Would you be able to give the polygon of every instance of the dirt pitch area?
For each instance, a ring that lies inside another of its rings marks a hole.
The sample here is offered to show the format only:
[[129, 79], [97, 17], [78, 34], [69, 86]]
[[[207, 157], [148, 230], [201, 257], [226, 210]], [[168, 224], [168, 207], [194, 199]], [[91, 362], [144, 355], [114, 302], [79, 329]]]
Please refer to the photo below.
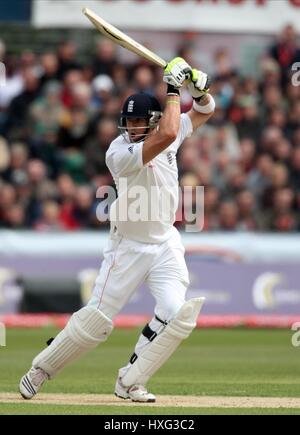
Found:
[[[165, 395], [157, 397], [157, 402], [151, 404], [151, 407], [173, 407], [196, 408], [287, 408], [300, 408], [300, 398], [278, 398], [274, 397], [270, 398], [256, 397], [222, 397], [200, 396], [170, 396]], [[17, 393], [0, 393], [0, 403], [29, 403], [34, 404], [69, 405], [80, 405], [107, 406], [111, 405], [116, 406], [143, 406], [149, 406], [149, 404], [134, 404], [129, 401], [121, 400], [111, 395], [92, 395], [58, 394], [39, 394], [36, 398], [31, 401], [25, 402]]]

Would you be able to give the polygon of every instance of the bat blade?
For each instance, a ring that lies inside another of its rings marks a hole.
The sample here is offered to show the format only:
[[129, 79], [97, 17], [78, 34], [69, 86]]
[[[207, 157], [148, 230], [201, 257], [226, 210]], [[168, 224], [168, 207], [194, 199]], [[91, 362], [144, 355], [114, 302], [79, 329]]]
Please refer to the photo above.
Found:
[[101, 18], [91, 10], [88, 8], [84, 8], [83, 13], [100, 32], [105, 36], [110, 39], [117, 44], [142, 57], [158, 65], [164, 69], [167, 64], [167, 62], [157, 55], [121, 31]]

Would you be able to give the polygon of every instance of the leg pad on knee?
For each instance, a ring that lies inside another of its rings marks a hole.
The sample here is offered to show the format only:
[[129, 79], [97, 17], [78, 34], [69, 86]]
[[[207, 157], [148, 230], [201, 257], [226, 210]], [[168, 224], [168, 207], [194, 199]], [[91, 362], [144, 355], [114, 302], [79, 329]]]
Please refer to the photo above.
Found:
[[122, 384], [127, 387], [137, 384], [145, 385], [149, 379], [168, 359], [173, 353], [182, 341], [188, 337], [196, 326], [198, 316], [201, 310], [205, 300], [205, 298], [194, 298], [185, 303], [174, 318], [156, 338], [147, 345], [122, 378]]
[[100, 311], [93, 307], [86, 307], [73, 314], [67, 325], [53, 341], [48, 348], [43, 351], [34, 359], [33, 364], [34, 368], [41, 368], [52, 378], [56, 375], [68, 364], [74, 361], [87, 351], [94, 348], [100, 343], [106, 341], [112, 331], [113, 327], [112, 321]]

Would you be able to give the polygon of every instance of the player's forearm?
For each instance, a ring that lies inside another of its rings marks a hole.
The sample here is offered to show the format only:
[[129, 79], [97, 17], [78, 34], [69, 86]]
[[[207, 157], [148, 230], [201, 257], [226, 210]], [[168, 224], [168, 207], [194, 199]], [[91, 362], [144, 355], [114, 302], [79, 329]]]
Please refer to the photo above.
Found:
[[188, 111], [188, 116], [189, 116], [192, 122], [193, 128], [194, 131], [199, 128], [203, 125], [213, 116], [215, 108], [215, 102], [213, 97], [209, 94], [207, 94], [198, 101], [194, 101], [193, 107], [189, 113]]
[[206, 106], [211, 102], [211, 98], [212, 98], [210, 94], [207, 94], [205, 95], [200, 99], [198, 101], [196, 100], [198, 105], [201, 106]]
[[159, 134], [164, 137], [169, 137], [174, 140], [176, 139], [180, 126], [180, 116], [181, 112], [180, 107], [180, 96], [170, 95], [172, 96], [168, 96], [166, 103], [166, 107], [163, 115], [159, 125]]
[[146, 164], [167, 148], [176, 140], [178, 133], [180, 125], [180, 98], [175, 96], [170, 96], [167, 100], [165, 110], [159, 125], [159, 128], [157, 132], [146, 140], [143, 147], [143, 163]]
[[158, 130], [152, 135], [145, 140], [143, 147], [143, 163], [146, 164], [171, 145], [176, 140], [180, 126], [180, 116], [181, 112], [180, 107], [180, 89], [191, 72], [191, 67], [181, 58], [176, 58], [169, 63], [165, 69], [164, 76], [164, 80], [168, 85], [166, 106], [161, 120], [160, 121]]
[[202, 97], [198, 99], [194, 99], [193, 107], [193, 111], [200, 114], [201, 115], [208, 115], [212, 116], [215, 110], [216, 105], [214, 99], [211, 94], [207, 94]]

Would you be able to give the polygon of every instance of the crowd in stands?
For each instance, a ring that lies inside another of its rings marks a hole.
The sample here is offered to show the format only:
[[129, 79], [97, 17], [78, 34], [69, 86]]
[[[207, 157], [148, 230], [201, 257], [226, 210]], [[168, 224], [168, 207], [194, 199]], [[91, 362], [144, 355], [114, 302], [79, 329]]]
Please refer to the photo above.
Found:
[[[95, 45], [88, 62], [80, 63], [76, 45], [71, 41], [63, 41], [55, 51], [36, 54], [29, 50], [18, 55], [12, 54], [6, 41], [0, 41], [0, 61], [6, 65], [6, 85], [0, 87], [0, 229], [33, 229], [39, 231], [96, 229], [107, 228], [108, 223], [99, 222], [96, 216], [97, 204], [96, 191], [101, 186], [114, 184], [105, 162], [105, 153], [112, 140], [119, 134], [117, 126], [123, 102], [131, 94], [137, 91], [144, 91], [156, 96], [164, 106], [166, 87], [162, 80], [162, 70], [136, 57], [136, 63], [128, 65], [120, 62], [116, 46], [108, 40], [100, 39]], [[292, 66], [300, 60], [300, 50], [295, 31], [292, 26], [287, 26], [274, 41], [273, 47], [267, 47], [257, 66], [257, 77], [241, 76], [238, 65], [233, 65], [229, 49], [221, 48], [214, 55], [215, 70], [209, 72], [212, 77], [211, 92], [216, 99], [217, 109], [210, 122], [182, 144], [178, 156], [180, 186], [205, 186], [204, 231], [260, 231], [293, 232], [300, 230], [300, 86], [292, 78]], [[184, 46], [178, 52], [193, 64], [193, 52], [197, 47]], [[192, 101], [186, 90], [182, 93], [182, 112], [190, 109]], [[183, 226], [185, 221], [177, 221], [177, 227]]]

